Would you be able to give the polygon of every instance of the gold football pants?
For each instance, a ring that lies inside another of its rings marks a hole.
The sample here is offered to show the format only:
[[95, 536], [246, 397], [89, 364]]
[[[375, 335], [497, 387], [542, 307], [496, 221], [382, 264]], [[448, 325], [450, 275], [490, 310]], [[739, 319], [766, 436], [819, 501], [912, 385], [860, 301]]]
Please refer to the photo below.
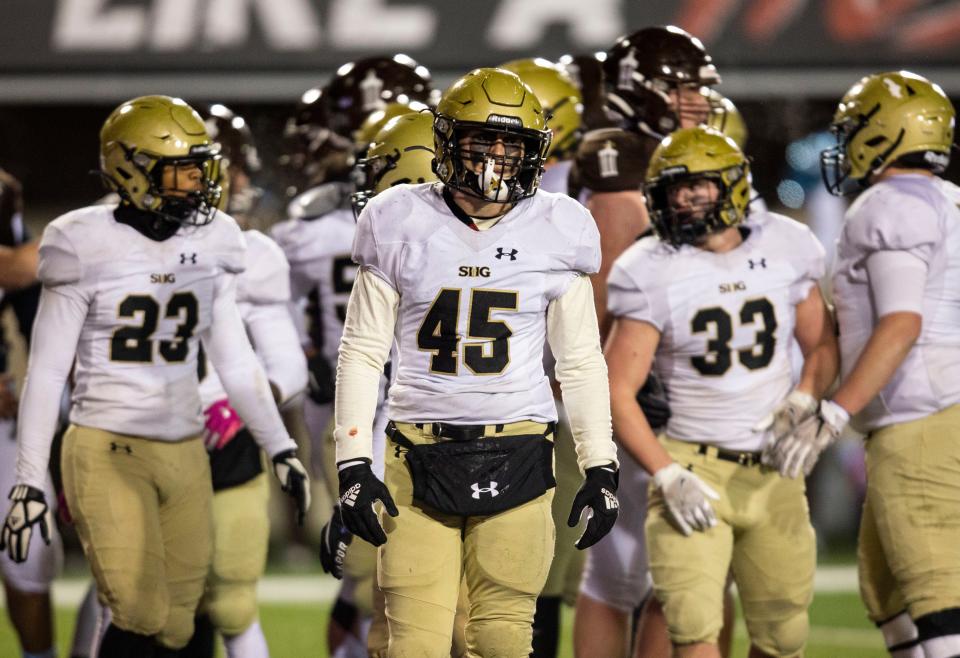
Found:
[[[532, 624], [536, 600], [546, 580], [553, 554], [554, 532], [551, 510], [553, 490], [520, 506], [495, 515], [479, 517], [465, 517], [437, 512], [413, 502], [411, 474], [402, 456], [388, 442], [386, 454], [386, 483], [400, 513], [395, 519], [382, 511], [380, 517], [389, 541], [378, 549], [378, 583], [384, 595], [389, 641], [386, 657], [444, 658], [450, 655], [456, 609], [462, 581], [466, 583], [469, 611], [465, 629], [468, 657], [526, 656], [531, 652]], [[543, 434], [546, 426], [527, 421], [504, 425], [498, 434], [492, 425], [487, 436]], [[428, 429], [422, 430], [411, 424], [397, 423], [397, 429], [416, 445], [434, 440]]]
[[808, 633], [807, 610], [812, 599], [816, 559], [815, 535], [810, 521], [803, 479], [782, 478], [776, 471], [758, 465], [746, 466], [717, 458], [712, 450], [700, 455], [697, 444], [664, 438], [664, 445], [673, 458], [720, 494], [720, 500], [710, 500], [717, 518], [717, 525], [704, 532], [695, 531], [687, 538], [671, 523], [661, 493], [651, 486], [646, 525], [646, 536], [654, 590], [664, 609], [671, 639], [675, 644], [716, 643], [723, 623], [723, 598], [729, 572], [732, 568], [750, 638], [757, 647], [772, 656], [801, 656]]
[[199, 437], [179, 442], [153, 440], [116, 434], [99, 429], [71, 425], [63, 438], [62, 465], [65, 495], [81, 542], [94, 576], [101, 604], [109, 607], [116, 627], [144, 635], [155, 635], [161, 644], [176, 649], [185, 646], [192, 635], [195, 610], [201, 598], [212, 555], [212, 490], [208, 456]]
[[867, 493], [862, 515], [858, 547], [859, 575], [861, 594], [873, 622], [885, 621], [906, 609], [913, 620], [931, 613], [960, 606], [960, 517], [957, 513], [960, 487], [960, 404], [924, 418], [886, 427], [872, 433], [866, 443]]

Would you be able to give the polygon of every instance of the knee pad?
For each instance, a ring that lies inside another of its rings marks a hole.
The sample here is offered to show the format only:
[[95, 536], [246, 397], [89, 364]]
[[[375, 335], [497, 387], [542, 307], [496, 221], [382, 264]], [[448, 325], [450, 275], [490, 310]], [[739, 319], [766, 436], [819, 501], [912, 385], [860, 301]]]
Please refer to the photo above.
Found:
[[722, 598], [715, 602], [706, 601], [697, 593], [675, 592], [664, 598], [660, 597], [667, 623], [669, 635], [672, 642], [679, 645], [698, 643], [716, 643], [723, 624]]
[[222, 634], [229, 636], [238, 635], [248, 628], [257, 617], [256, 583], [225, 585], [221, 583], [208, 593], [206, 601], [206, 611], [214, 625]]
[[141, 635], [152, 636], [160, 632], [166, 625], [170, 611], [169, 598], [166, 588], [157, 587], [140, 592], [121, 587], [105, 594], [101, 590], [101, 603], [109, 607], [113, 622], [118, 627]]
[[775, 619], [752, 620], [747, 623], [752, 643], [767, 654], [784, 658], [802, 655], [807, 639], [809, 631], [809, 623], [807, 613], [803, 610], [792, 615]]

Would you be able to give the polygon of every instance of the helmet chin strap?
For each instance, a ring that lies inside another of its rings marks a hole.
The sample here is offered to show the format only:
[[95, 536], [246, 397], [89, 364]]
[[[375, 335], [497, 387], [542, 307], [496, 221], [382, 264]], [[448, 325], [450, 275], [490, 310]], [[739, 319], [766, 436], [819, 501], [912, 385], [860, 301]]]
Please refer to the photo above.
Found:
[[496, 173], [496, 164], [494, 158], [486, 158], [483, 171], [479, 177], [479, 186], [484, 198], [491, 201], [498, 202], [504, 202], [508, 201], [511, 195], [511, 179]]

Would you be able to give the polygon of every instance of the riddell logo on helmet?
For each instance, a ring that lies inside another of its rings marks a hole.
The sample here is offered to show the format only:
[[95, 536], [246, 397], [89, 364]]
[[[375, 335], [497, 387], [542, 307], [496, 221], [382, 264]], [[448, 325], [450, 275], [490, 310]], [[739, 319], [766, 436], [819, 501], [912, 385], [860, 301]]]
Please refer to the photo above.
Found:
[[492, 123], [518, 127], [523, 127], [522, 120], [518, 117], [506, 116], [494, 114], [488, 116], [487, 123]]

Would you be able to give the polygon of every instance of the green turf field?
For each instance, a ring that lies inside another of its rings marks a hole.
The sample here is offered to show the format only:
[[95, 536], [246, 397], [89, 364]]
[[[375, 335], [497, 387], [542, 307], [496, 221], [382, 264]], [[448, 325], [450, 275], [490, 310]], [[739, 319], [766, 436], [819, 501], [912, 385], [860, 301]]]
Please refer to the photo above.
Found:
[[[865, 618], [862, 605], [855, 593], [825, 594], [816, 595], [811, 612], [811, 635], [806, 658], [881, 658], [885, 656], [880, 635]], [[328, 655], [323, 648], [329, 604], [320, 603], [282, 604], [271, 603], [261, 606], [262, 625], [265, 630], [273, 658], [322, 658]], [[74, 613], [73, 609], [60, 608], [57, 617], [57, 631], [59, 655], [64, 658], [72, 630]], [[12, 630], [5, 617], [0, 625], [0, 656], [12, 658], [19, 655]], [[747, 643], [743, 626], [739, 623], [734, 655], [739, 658], [746, 657]], [[560, 651], [561, 658], [573, 658], [568, 636]], [[569, 609], [565, 615], [565, 629], [569, 633], [571, 617]]]

